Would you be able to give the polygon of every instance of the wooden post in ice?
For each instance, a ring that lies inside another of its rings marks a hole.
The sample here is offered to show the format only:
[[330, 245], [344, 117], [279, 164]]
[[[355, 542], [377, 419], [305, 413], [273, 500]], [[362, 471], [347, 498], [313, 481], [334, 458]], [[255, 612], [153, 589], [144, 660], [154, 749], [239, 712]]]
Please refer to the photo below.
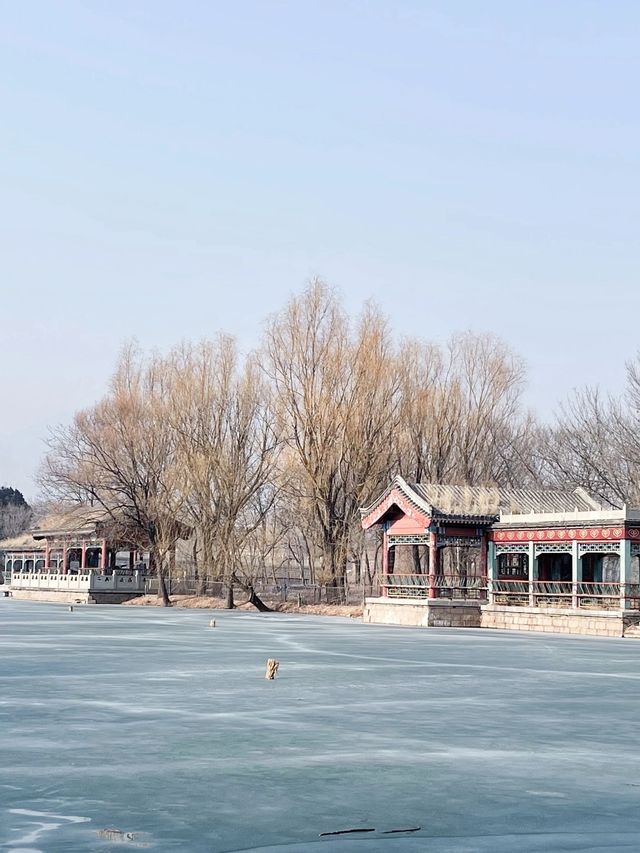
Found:
[[216, 621], [213, 619], [211, 619], [209, 623], [209, 627], [211, 628], [216, 627]]
[[270, 680], [274, 680], [279, 668], [279, 661], [272, 659], [267, 659], [267, 665], [265, 679]]

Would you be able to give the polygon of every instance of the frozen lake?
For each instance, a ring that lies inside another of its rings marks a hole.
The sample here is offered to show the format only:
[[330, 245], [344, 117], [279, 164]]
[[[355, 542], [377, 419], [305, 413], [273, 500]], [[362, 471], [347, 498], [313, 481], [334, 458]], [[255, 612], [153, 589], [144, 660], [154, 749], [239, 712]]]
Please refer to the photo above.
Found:
[[[632, 641], [440, 629], [418, 630], [371, 626], [344, 619], [117, 607], [68, 607], [0, 599], [0, 849], [14, 852], [148, 849], [215, 853], [256, 849], [356, 853], [384, 850], [400, 853], [526, 853], [530, 851], [638, 851], [640, 847], [640, 644]], [[263, 680], [267, 657], [281, 660], [280, 676], [274, 683]], [[375, 829], [363, 835], [319, 837], [323, 833], [355, 828]], [[133, 834], [133, 840], [98, 837], [107, 828]], [[383, 833], [420, 827], [414, 834]]]

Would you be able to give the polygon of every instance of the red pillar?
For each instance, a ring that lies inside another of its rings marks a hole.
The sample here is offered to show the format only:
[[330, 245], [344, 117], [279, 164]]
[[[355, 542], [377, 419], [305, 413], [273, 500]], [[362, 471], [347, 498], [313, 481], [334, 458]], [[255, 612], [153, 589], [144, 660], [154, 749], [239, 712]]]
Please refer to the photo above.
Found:
[[50, 562], [51, 556], [50, 543], [48, 539], [45, 539], [45, 570], [49, 571], [50, 567]]
[[62, 574], [67, 574], [67, 546], [66, 542], [63, 542], [62, 555]]
[[101, 568], [104, 573], [107, 568], [107, 546], [106, 539], [102, 539], [101, 556]]
[[86, 542], [83, 538], [82, 542], [81, 559], [81, 570], [86, 570], [86, 555], [87, 549]]
[[[382, 577], [383, 583], [386, 582], [389, 568], [388, 553], [388, 539], [386, 530], [383, 530], [382, 557]], [[388, 597], [388, 588], [384, 585], [381, 589], [381, 593], [383, 597]]]
[[436, 577], [438, 569], [437, 533], [434, 531], [429, 532], [429, 573], [428, 577], [429, 583], [429, 588], [428, 595], [429, 599], [434, 599], [437, 597], [436, 584]]
[[486, 533], [483, 533], [481, 538], [480, 555], [480, 575], [483, 580], [486, 581], [488, 577], [488, 539]]
[[481, 536], [480, 555], [480, 562], [479, 567], [480, 571], [481, 585], [484, 591], [484, 595], [488, 597], [488, 539], [485, 531]]

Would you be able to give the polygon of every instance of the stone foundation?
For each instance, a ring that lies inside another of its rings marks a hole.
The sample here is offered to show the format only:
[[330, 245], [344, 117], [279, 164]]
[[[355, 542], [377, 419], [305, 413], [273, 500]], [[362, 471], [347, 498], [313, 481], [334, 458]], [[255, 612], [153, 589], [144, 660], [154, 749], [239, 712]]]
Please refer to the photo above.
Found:
[[481, 626], [484, 628], [555, 633], [580, 634], [615, 637], [623, 637], [626, 631], [640, 623], [640, 613], [636, 611], [612, 610], [577, 610], [491, 605], [485, 605], [482, 609]]
[[44, 590], [10, 588], [10, 597], [19, 600], [25, 600], [69, 604], [79, 603], [84, 604], [119, 604], [139, 596], [144, 593], [112, 593], [80, 591], [66, 591]]
[[128, 593], [124, 592], [120, 593], [118, 592], [112, 593], [108, 592], [104, 593], [93, 591], [90, 594], [88, 603], [92, 604], [119, 604], [144, 595], [144, 592], [134, 592]]
[[628, 636], [640, 638], [640, 611], [622, 610], [576, 610], [490, 605], [477, 602], [415, 599], [391, 599], [387, 597], [366, 598], [362, 622], [373, 624], [384, 624], [417, 627], [456, 627], [496, 629], [514, 631], [528, 631], [618, 637]]
[[415, 599], [391, 599], [387, 597], [366, 599], [363, 614], [363, 623], [384, 624], [419, 627], [460, 627], [477, 628], [481, 627], [481, 610], [479, 602]]

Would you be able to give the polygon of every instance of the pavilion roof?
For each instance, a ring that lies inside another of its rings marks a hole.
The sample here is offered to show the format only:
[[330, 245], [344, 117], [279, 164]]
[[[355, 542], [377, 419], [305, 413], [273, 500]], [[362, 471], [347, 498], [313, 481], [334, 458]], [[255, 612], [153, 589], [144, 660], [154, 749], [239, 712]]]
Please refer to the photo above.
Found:
[[541, 513], [560, 513], [578, 511], [595, 511], [603, 508], [582, 489], [566, 490], [515, 488], [506, 489], [495, 487], [428, 484], [411, 484], [411, 488], [430, 505], [435, 514], [442, 515], [451, 514], [469, 516], [497, 516], [501, 513], [518, 514]]
[[518, 488], [508, 489], [491, 486], [475, 486], [423, 483], [408, 484], [401, 476], [396, 476], [387, 490], [369, 506], [360, 510], [363, 517], [370, 515], [395, 488], [414, 506], [427, 517], [467, 519], [486, 523], [498, 520], [501, 513], [510, 514], [593, 512], [603, 509], [584, 489], [562, 490]]
[[18, 535], [0, 540], [0, 552], [5, 552], [19, 550], [23, 550], [44, 551], [45, 547], [44, 542], [36, 540], [29, 531]]
[[87, 534], [94, 533], [98, 525], [102, 523], [110, 523], [111, 517], [106, 509], [87, 505], [77, 505], [58, 510], [40, 519], [31, 531], [36, 540], [56, 535]]
[[[81, 536], [103, 536], [120, 541], [129, 541], [129, 537], [133, 535], [136, 541], [140, 538], [134, 526], [122, 512], [115, 511], [111, 512], [103, 507], [80, 504], [57, 509], [43, 518], [32, 528], [31, 533], [35, 539], [76, 537]], [[177, 538], [187, 539], [191, 534], [191, 528], [178, 520], [174, 520]]]

